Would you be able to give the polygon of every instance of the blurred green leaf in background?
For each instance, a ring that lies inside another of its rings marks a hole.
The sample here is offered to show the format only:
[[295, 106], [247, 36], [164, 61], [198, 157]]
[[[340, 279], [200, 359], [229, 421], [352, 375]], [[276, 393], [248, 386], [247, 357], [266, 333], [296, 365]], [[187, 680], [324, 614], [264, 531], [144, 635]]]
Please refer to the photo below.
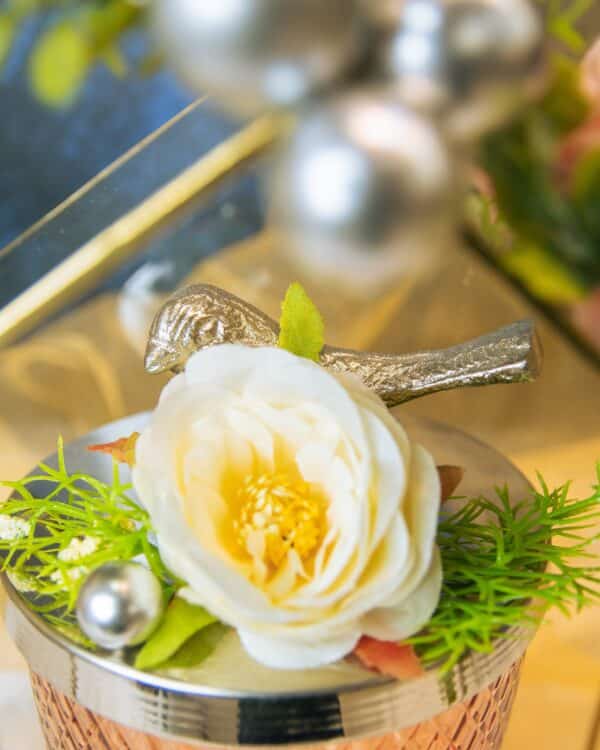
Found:
[[[65, 108], [73, 104], [80, 92], [92, 67], [98, 63], [103, 63], [115, 76], [125, 76], [128, 71], [128, 65], [120, 49], [120, 42], [123, 35], [143, 21], [143, 12], [140, 5], [123, 0], [7, 0], [6, 7], [0, 16], [0, 67], [7, 62], [12, 45], [21, 27], [28, 19], [44, 14], [47, 20], [40, 33], [36, 36], [28, 57], [27, 70], [32, 92], [43, 103], [50, 107]], [[147, 63], [144, 59], [139, 65], [144, 69]]]

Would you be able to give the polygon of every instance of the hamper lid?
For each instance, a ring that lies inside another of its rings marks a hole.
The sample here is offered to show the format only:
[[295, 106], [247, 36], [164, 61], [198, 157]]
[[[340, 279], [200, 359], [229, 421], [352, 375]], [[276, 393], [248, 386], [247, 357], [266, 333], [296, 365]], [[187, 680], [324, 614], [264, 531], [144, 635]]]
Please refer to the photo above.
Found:
[[[421, 677], [404, 681], [381, 677], [354, 663], [340, 663], [330, 667], [299, 672], [269, 669], [249, 659], [233, 631], [222, 640], [213, 654], [197, 668], [143, 672], [134, 669], [127, 653], [104, 655], [88, 651], [68, 640], [33, 612], [5, 577], [9, 598], [6, 616], [8, 628], [33, 671], [71, 699], [115, 721], [144, 732], [192, 743], [250, 746], [288, 744], [379, 735], [424, 721], [471, 696], [498, 678], [521, 657], [532, 634], [532, 628], [512, 628], [490, 653], [470, 653], [442, 677], [433, 667]], [[467, 469], [460, 489], [467, 496], [489, 493], [493, 487], [507, 485], [512, 497], [521, 499], [531, 491], [527, 480], [504, 456], [472, 437], [453, 428], [433, 422], [408, 418], [404, 413], [401, 420], [412, 438], [425, 445], [439, 464], [457, 464]], [[138, 414], [102, 427], [65, 447], [66, 464], [107, 480], [111, 462], [85, 449], [90, 443], [102, 443], [142, 429], [149, 416]], [[46, 461], [56, 466], [56, 454]]]

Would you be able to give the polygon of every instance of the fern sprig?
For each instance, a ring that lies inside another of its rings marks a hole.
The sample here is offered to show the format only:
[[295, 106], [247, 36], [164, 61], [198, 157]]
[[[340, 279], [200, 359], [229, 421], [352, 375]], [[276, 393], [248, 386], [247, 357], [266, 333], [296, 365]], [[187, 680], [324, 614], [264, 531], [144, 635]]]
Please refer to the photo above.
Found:
[[79, 472], [69, 473], [66, 466], [62, 441], [58, 440], [58, 468], [41, 463], [39, 471], [18, 481], [2, 482], [14, 492], [11, 498], [0, 506], [0, 523], [3, 519], [8, 531], [0, 535], [0, 571], [8, 572], [16, 587], [27, 593], [32, 608], [41, 614], [69, 624], [80, 586], [87, 572], [104, 563], [116, 560], [129, 560], [143, 554], [156, 575], [167, 585], [171, 578], [149, 538], [152, 529], [148, 513], [129, 495], [132, 486], [121, 481], [118, 464], [114, 464], [111, 483], [105, 483], [90, 475]]
[[582, 500], [570, 498], [568, 483], [551, 492], [540, 477], [540, 489], [523, 501], [511, 502], [507, 489], [497, 489], [495, 502], [483, 497], [464, 500], [458, 509], [446, 515], [438, 527], [438, 543], [442, 554], [443, 576], [442, 595], [437, 609], [426, 628], [411, 640], [425, 664], [438, 663], [443, 672], [449, 670], [469, 651], [488, 653], [493, 650], [495, 641], [510, 634], [510, 629], [515, 626], [537, 625], [549, 609], [556, 608], [566, 615], [587, 605], [600, 603], [600, 566], [586, 563], [598, 557], [590, 551], [590, 546], [600, 535], [589, 532], [600, 527], [600, 487], [596, 486], [591, 496]]

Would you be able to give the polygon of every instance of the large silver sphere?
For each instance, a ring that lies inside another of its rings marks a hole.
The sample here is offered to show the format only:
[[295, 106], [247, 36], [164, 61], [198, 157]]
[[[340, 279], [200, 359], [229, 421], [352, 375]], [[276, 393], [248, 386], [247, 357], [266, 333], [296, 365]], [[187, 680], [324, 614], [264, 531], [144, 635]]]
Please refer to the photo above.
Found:
[[537, 12], [527, 0], [386, 0], [381, 7], [376, 3], [365, 4], [364, 10], [370, 17], [374, 30], [372, 73], [376, 79], [386, 81], [394, 95], [405, 104], [429, 115], [437, 116], [451, 138], [457, 141], [469, 141], [502, 124], [511, 117], [523, 102], [540, 88], [544, 77], [544, 42], [543, 27]]
[[414, 273], [431, 264], [432, 256], [449, 245], [455, 228], [457, 196], [454, 165], [450, 153], [435, 127], [420, 115], [390, 102], [375, 92], [364, 90], [338, 96], [307, 113], [273, 160], [269, 189], [272, 221], [281, 234], [281, 240], [307, 268], [366, 290], [399, 276]]
[[200, 92], [213, 94], [220, 103], [234, 113], [252, 114], [274, 105], [292, 106], [309, 94], [329, 84], [343, 74], [362, 51], [363, 25], [353, 0], [216, 0], [154, 0], [154, 25], [167, 55], [185, 79]]
[[163, 613], [163, 593], [159, 582], [153, 573], [141, 565], [130, 562], [107, 563], [94, 570], [89, 576], [81, 588], [77, 603], [76, 613], [81, 630], [97, 645], [108, 650], [114, 650], [138, 644], [146, 640], [159, 623]]

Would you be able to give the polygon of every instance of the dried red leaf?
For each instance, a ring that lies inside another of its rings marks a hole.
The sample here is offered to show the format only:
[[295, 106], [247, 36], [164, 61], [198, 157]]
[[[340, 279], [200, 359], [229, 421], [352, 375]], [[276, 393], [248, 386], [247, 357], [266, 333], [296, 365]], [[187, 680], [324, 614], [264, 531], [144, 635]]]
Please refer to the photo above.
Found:
[[441, 485], [441, 499], [442, 503], [448, 500], [454, 493], [464, 476], [465, 471], [462, 467], [450, 465], [441, 465], [437, 467]]
[[418, 657], [413, 647], [406, 644], [378, 640], [363, 635], [356, 646], [353, 653], [364, 666], [386, 675], [401, 679], [407, 679], [419, 677], [424, 674], [424, 670]]
[[135, 462], [135, 448], [137, 440], [139, 437], [139, 432], [135, 432], [127, 437], [123, 437], [111, 442], [88, 446], [88, 451], [106, 453], [119, 462], [133, 466]]

